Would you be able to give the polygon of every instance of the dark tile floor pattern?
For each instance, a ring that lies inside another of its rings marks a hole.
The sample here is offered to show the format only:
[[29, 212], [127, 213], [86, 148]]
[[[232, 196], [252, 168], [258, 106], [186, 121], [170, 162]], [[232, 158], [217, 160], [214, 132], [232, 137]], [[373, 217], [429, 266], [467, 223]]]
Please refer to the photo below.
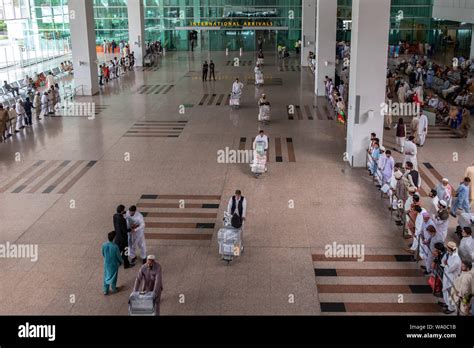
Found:
[[[356, 258], [345, 257], [341, 258], [328, 258], [323, 254], [313, 254], [312, 256], [317, 287], [319, 295], [322, 314], [351, 313], [369, 313], [373, 314], [390, 313], [441, 313], [440, 308], [436, 303], [437, 299], [433, 295], [426, 278], [411, 255], [365, 255], [364, 262], [358, 262]], [[414, 294], [422, 296], [423, 300], [412, 303], [404, 302], [385, 302], [375, 299], [379, 296], [389, 296], [395, 299], [401, 294]], [[384, 268], [376, 267], [379, 263], [384, 263]], [[357, 284], [353, 281], [349, 283], [347, 279], [357, 279]], [[358, 302], [353, 302], [354, 298], [358, 298]], [[340, 267], [340, 263], [344, 263], [344, 267]], [[340, 301], [334, 301], [339, 297]]]
[[162, 240], [189, 240], [208, 241], [212, 239], [213, 234], [220, 205], [221, 195], [188, 195], [170, 194], [166, 195], [154, 194], [143, 194], [137, 204], [137, 206], [144, 216], [146, 225], [145, 234], [147, 239]]
[[91, 168], [95, 165], [97, 161], [89, 161], [81, 160], [77, 161], [69, 160], [51, 160], [49, 161], [41, 160], [30, 166], [29, 166], [22, 172], [7, 182], [0, 184], [0, 193], [8, 192], [13, 193], [53, 193], [64, 194]]

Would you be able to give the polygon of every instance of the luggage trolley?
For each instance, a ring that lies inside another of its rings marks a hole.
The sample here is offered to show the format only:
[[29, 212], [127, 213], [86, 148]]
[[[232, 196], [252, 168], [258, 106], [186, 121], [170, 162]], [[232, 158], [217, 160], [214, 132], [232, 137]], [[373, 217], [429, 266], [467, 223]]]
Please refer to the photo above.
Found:
[[229, 103], [230, 106], [234, 108], [239, 108], [240, 106], [240, 99], [242, 94], [241, 92], [239, 93], [232, 92], [230, 96]]
[[231, 224], [232, 215], [224, 211], [224, 225], [218, 232], [218, 237], [219, 253], [224, 261], [229, 265], [232, 260], [236, 257], [238, 257], [242, 254], [244, 249], [243, 245], [242, 234], [242, 228], [234, 228]]
[[256, 142], [254, 151], [253, 152], [253, 160], [251, 164], [250, 163], [251, 171], [256, 178], [257, 178], [264, 173], [265, 173], [266, 169], [267, 161], [267, 154], [265, 151], [265, 143], [260, 141]]
[[134, 316], [155, 316], [155, 309], [154, 292], [139, 292], [135, 291], [130, 294], [129, 300], [129, 315]]

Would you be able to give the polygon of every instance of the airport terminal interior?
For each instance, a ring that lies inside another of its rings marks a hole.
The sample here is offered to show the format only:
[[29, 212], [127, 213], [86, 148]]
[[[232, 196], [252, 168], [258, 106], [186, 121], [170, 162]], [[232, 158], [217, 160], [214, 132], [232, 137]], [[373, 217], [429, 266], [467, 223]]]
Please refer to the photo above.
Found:
[[474, 281], [471, 202], [474, 197], [474, 129], [474, 0], [0, 0], [0, 250], [0, 315], [125, 315], [134, 314], [184, 315], [474, 315], [471, 301]]

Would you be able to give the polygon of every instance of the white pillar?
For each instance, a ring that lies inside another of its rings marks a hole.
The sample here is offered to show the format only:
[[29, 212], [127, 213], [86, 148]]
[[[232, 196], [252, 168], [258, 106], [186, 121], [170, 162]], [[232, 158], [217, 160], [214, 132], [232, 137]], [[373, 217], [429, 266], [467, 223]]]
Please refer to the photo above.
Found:
[[471, 27], [471, 39], [470, 54], [470, 58], [473, 59], [474, 59], [474, 24], [472, 24]]
[[69, 12], [70, 29], [72, 50], [72, 56], [74, 68], [74, 78], [76, 87], [83, 86], [84, 95], [93, 95], [99, 93], [96, 41], [93, 6], [93, 0], [75, 0], [69, 2], [68, 6]]
[[316, 58], [315, 81], [315, 93], [319, 96], [325, 96], [325, 91], [324, 80], [325, 76], [332, 78], [334, 82], [335, 74], [336, 44], [337, 14], [337, 0], [317, 0], [317, 4], [316, 13], [317, 17], [316, 24]]
[[134, 52], [135, 58], [135, 65], [140, 67], [143, 66], [143, 61], [145, 53], [145, 46], [144, 7], [143, 0], [128, 0], [128, 6], [127, 4], [128, 12], [129, 33], [130, 51]]
[[350, 71], [347, 131], [347, 159], [353, 167], [364, 167], [366, 163], [366, 151], [369, 145], [370, 133], [375, 132], [382, 143], [383, 135], [383, 125], [384, 119], [381, 113], [382, 105], [385, 101], [387, 57], [389, 29], [390, 23], [390, 6], [391, 0], [353, 0], [352, 11], [352, 25]]
[[309, 51], [315, 51], [315, 43], [316, 21], [316, 2], [313, 0], [302, 0], [302, 35], [301, 42], [302, 40], [301, 55], [301, 66], [309, 66], [307, 59]]

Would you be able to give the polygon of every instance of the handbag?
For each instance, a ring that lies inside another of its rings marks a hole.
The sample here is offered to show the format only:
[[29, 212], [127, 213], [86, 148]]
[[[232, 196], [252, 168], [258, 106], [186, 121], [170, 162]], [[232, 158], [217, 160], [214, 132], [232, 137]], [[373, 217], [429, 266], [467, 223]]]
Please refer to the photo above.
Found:
[[433, 275], [432, 274], [428, 280], [428, 283], [431, 288], [433, 291], [433, 293], [438, 293], [442, 291], [442, 286], [441, 279], [438, 277]]

